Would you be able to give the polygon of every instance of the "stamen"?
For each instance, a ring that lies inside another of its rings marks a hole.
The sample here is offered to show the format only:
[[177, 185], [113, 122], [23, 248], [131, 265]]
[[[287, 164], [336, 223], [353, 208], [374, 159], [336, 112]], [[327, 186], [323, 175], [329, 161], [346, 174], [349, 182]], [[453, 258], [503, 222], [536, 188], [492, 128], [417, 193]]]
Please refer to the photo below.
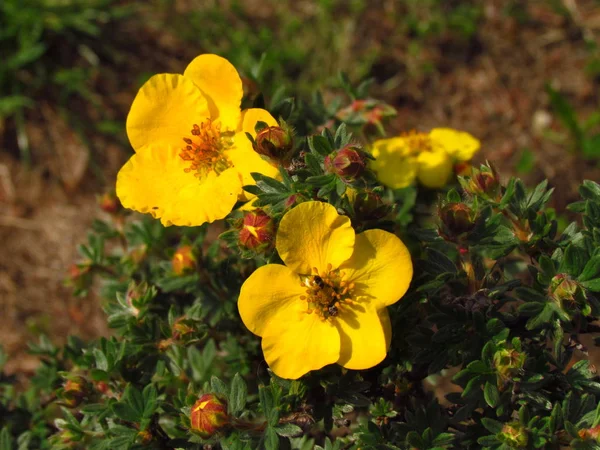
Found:
[[402, 133], [401, 136], [405, 139], [410, 155], [416, 155], [423, 152], [428, 152], [432, 150], [432, 145], [431, 140], [428, 134], [414, 130]]
[[181, 151], [179, 155], [184, 161], [189, 161], [191, 165], [183, 170], [187, 173], [194, 172], [195, 177], [201, 177], [205, 176], [212, 171], [219, 173], [226, 169], [230, 164], [222, 151], [228, 146], [228, 142], [223, 136], [220, 129], [220, 124], [213, 124], [212, 120], [209, 119], [199, 125], [194, 124], [191, 133], [195, 138], [194, 140], [184, 136], [183, 140], [187, 145]]
[[351, 299], [353, 293], [354, 283], [343, 280], [344, 273], [338, 270], [333, 270], [332, 264], [327, 264], [327, 271], [319, 271], [316, 267], [311, 270], [311, 275], [304, 277], [302, 284], [306, 289], [306, 295], [299, 296], [301, 300], [307, 301], [308, 305], [307, 313], [315, 312], [321, 320], [331, 320], [339, 315], [340, 311], [344, 311], [344, 307], [353, 303]]

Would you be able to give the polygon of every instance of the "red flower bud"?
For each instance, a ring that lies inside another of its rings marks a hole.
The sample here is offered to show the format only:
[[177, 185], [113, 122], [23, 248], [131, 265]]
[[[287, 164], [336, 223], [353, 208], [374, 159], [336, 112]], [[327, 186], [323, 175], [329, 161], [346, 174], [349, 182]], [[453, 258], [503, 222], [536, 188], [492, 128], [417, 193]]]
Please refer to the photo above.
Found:
[[191, 429], [197, 434], [204, 439], [208, 439], [221, 429], [228, 425], [229, 419], [227, 412], [227, 403], [212, 393], [208, 393], [201, 396], [192, 407], [190, 415]]
[[325, 170], [329, 172], [337, 175], [345, 181], [352, 181], [359, 177], [363, 172], [366, 165], [364, 156], [361, 151], [356, 148], [351, 146], [347, 146], [336, 153], [330, 155], [325, 158]]
[[184, 245], [179, 247], [176, 251], [171, 261], [172, 265], [173, 271], [176, 275], [182, 275], [189, 272], [193, 271], [196, 267], [196, 258], [192, 246], [188, 245]]
[[448, 203], [440, 209], [439, 214], [442, 224], [440, 233], [450, 240], [464, 233], [471, 231], [475, 225], [473, 218], [473, 212], [468, 206], [463, 203]]
[[248, 213], [244, 216], [242, 228], [239, 235], [239, 242], [241, 246], [247, 249], [257, 251], [264, 250], [272, 244], [275, 230], [274, 223], [270, 216], [263, 211], [259, 209]]
[[118, 212], [121, 208], [121, 204], [119, 200], [114, 192], [107, 192], [97, 198], [98, 204], [102, 210], [110, 214], [114, 214]]
[[291, 132], [285, 128], [277, 127], [266, 127], [258, 133], [255, 140], [254, 149], [259, 154], [267, 157], [276, 163], [286, 163], [289, 159], [291, 151], [293, 148], [293, 140]]
[[65, 382], [61, 395], [61, 399], [63, 403], [67, 406], [71, 408], [78, 406], [88, 393], [88, 383], [86, 379], [80, 376], [73, 376]]

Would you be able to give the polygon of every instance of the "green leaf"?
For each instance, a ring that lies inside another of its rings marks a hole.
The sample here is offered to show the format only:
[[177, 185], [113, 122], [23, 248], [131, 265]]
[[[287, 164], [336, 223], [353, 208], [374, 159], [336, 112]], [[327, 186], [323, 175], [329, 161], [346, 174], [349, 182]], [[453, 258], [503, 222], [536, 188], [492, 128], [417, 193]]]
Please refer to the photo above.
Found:
[[229, 390], [224, 382], [217, 377], [216, 376], [212, 376], [210, 382], [212, 391], [216, 394], [222, 395], [226, 397], [228, 396]]
[[501, 432], [503, 425], [502, 423], [493, 419], [483, 417], [481, 420], [482, 425], [490, 432], [494, 434]]
[[496, 407], [499, 401], [500, 397], [499, 391], [495, 385], [487, 381], [484, 388], [484, 398], [487, 404], [492, 408]]
[[297, 437], [302, 435], [303, 431], [300, 427], [294, 424], [288, 423], [286, 424], [280, 425], [275, 428], [276, 433], [281, 436], [286, 437]]
[[112, 409], [115, 415], [121, 419], [126, 421], [133, 422], [138, 422], [142, 419], [141, 414], [134, 409], [127, 403], [120, 402], [112, 405]]
[[579, 277], [578, 276], [578, 281], [587, 281], [596, 278], [600, 275], [600, 255], [594, 256], [588, 261]]
[[565, 251], [562, 261], [559, 268], [559, 273], [566, 273], [576, 278], [583, 270], [587, 260], [587, 252], [583, 249], [573, 244], [570, 244]]
[[273, 427], [270, 426], [265, 430], [264, 439], [265, 450], [279, 450], [279, 438], [276, 431]]
[[596, 278], [596, 279], [585, 281], [581, 283], [582, 286], [587, 289], [593, 292], [600, 292], [600, 278]]
[[0, 450], [12, 450], [13, 442], [13, 440], [7, 426], [5, 426], [0, 433]]
[[329, 155], [333, 150], [327, 138], [319, 135], [315, 135], [308, 137], [308, 143], [310, 150], [314, 152], [323, 156]]
[[232, 414], [237, 414], [243, 410], [246, 404], [247, 394], [247, 387], [245, 382], [241, 376], [237, 372], [232, 381], [231, 389], [229, 399], [229, 412]]

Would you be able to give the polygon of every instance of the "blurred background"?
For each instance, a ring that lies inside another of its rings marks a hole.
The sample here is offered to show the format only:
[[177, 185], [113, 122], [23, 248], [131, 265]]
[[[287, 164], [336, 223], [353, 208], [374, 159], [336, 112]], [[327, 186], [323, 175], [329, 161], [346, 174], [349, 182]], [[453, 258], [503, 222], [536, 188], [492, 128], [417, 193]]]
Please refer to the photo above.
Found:
[[386, 126], [388, 133], [446, 125], [471, 132], [484, 143], [478, 161], [491, 160], [505, 179], [514, 174], [532, 184], [546, 177], [556, 189], [553, 207], [563, 215], [567, 204], [577, 199], [577, 186], [584, 178], [600, 181], [600, 108], [598, 91], [600, 79], [600, 2], [593, 0], [169, 0], [129, 1], [117, 0], [1, 0], [0, 5], [0, 312], [2, 319], [0, 340], [11, 359], [4, 371], [28, 374], [38, 361], [26, 353], [27, 343], [43, 334], [60, 343], [69, 333], [88, 338], [108, 333], [98, 298], [75, 298], [63, 283], [94, 218], [101, 215], [96, 196], [113, 188], [117, 171], [131, 154], [124, 128], [126, 115], [138, 88], [153, 74], [163, 72], [180, 73], [196, 55], [211, 51], [229, 59], [245, 77], [247, 89], [260, 89], [267, 98], [283, 94], [309, 97], [320, 87], [326, 101], [341, 91], [339, 72], [344, 71], [353, 84], [373, 76], [371, 95], [393, 105], [399, 112]]

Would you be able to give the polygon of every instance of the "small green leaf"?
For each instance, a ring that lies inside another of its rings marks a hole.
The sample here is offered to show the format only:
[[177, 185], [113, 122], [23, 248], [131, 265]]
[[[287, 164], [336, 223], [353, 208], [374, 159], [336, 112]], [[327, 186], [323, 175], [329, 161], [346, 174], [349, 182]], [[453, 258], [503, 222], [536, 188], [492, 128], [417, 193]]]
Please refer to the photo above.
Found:
[[241, 376], [237, 372], [232, 381], [231, 390], [229, 398], [229, 409], [231, 414], [237, 414], [243, 410], [246, 404], [247, 392], [247, 387], [245, 382]]
[[496, 386], [490, 382], [486, 382], [484, 389], [484, 398], [487, 404], [492, 408], [496, 407], [499, 401], [500, 397], [499, 392]]

